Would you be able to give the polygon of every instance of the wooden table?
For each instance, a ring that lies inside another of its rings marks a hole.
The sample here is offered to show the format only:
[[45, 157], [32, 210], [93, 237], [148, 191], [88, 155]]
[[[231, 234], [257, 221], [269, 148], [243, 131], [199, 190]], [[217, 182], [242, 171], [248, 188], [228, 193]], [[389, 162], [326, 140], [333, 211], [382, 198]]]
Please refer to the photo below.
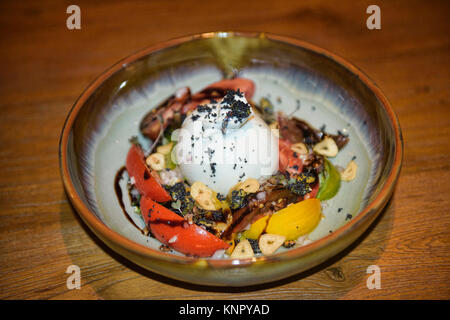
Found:
[[[449, 1], [443, 1], [316, 1], [135, 1], [75, 1], [81, 8], [81, 30], [67, 30], [66, 25], [66, 7], [72, 2], [62, 1], [0, 1], [0, 165], [0, 298], [7, 299], [182, 299], [415, 299], [419, 298], [450, 299], [450, 107], [449, 98], [450, 52]], [[303, 274], [271, 284], [242, 289], [217, 289], [181, 283], [147, 272], [109, 250], [84, 225], [70, 206], [63, 190], [58, 167], [58, 141], [63, 122], [71, 106], [82, 91], [96, 76], [121, 58], [144, 47], [175, 37], [214, 30], [266, 31], [299, 38], [330, 50], [352, 62], [368, 74], [381, 88], [391, 102], [400, 120], [405, 142], [405, 154], [402, 172], [393, 198], [385, 211], [363, 237], [337, 257]], [[368, 30], [366, 8], [375, 2], [381, 7], [381, 30]], [[73, 263], [81, 267], [81, 290], [68, 290], [66, 268]], [[381, 289], [368, 290], [366, 267], [374, 264], [381, 268]]]

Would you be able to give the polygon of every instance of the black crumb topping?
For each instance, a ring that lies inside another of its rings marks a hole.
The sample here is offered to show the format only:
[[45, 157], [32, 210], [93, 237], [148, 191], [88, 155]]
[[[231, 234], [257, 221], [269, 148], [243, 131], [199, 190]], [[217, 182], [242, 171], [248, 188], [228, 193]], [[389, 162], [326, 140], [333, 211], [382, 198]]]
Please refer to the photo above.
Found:
[[247, 205], [248, 201], [247, 200], [247, 194], [244, 190], [240, 189], [241, 190], [233, 190], [231, 194], [231, 201], [230, 208], [234, 210], [239, 209]]
[[183, 198], [183, 197], [191, 195], [190, 194], [190, 193], [187, 189], [184, 183], [183, 182], [179, 182], [168, 188], [168, 190], [171, 196], [174, 200], [178, 200]]
[[211, 107], [210, 107], [206, 105], [199, 105], [197, 108], [198, 112], [209, 112], [211, 111]]
[[223, 195], [220, 193], [217, 194], [217, 198], [219, 201], [223, 201], [226, 200], [226, 195]]
[[210, 165], [213, 176], [215, 176], [216, 169], [216, 165], [218, 164], [214, 163], [211, 163]]
[[251, 246], [254, 253], [254, 254], [258, 254], [261, 253], [261, 252], [258, 241], [257, 239], [247, 239], [249, 242]]
[[219, 210], [215, 211], [212, 211], [211, 216], [211, 220], [215, 221], [224, 222], [226, 221], [226, 214]]
[[192, 118], [193, 121], [195, 121], [201, 116], [199, 115], [193, 115]]
[[347, 214], [346, 217], [345, 221], [346, 220], [348, 220], [352, 219], [353, 216], [351, 214]]
[[231, 90], [228, 91], [222, 101], [223, 109], [229, 109], [226, 115], [226, 117], [223, 123], [222, 131], [224, 132], [228, 123], [230, 120], [230, 118], [233, 118], [235, 123], [242, 122], [247, 119], [251, 112], [251, 105], [240, 100], [235, 100], [236, 96], [243, 97], [243, 93], [238, 89], [237, 91]]
[[312, 191], [312, 186], [317, 180], [316, 173], [312, 170], [306, 170], [304, 171], [298, 175], [293, 175], [288, 181], [287, 188], [292, 192], [299, 195], [303, 196]]
[[171, 196], [175, 202], [171, 204], [174, 209], [178, 209], [181, 214], [183, 215], [187, 213], [191, 212], [194, 206], [195, 202], [187, 188], [186, 184], [182, 182], [179, 182], [172, 186], [172, 187], [167, 188]]
[[235, 96], [241, 97], [241, 98], [243, 97], [243, 93], [241, 92], [239, 88], [235, 91], [236, 90], [228, 90], [222, 101], [222, 103], [230, 105], [235, 101]]
[[234, 102], [235, 98], [235, 93], [237, 93], [233, 90], [228, 90], [222, 101], [222, 104], [230, 105]]
[[227, 116], [235, 118], [237, 118], [237, 120], [242, 122], [242, 120], [246, 119], [250, 114], [251, 113], [251, 109], [249, 104], [239, 100], [232, 103], [231, 107], [231, 111], [228, 112]]

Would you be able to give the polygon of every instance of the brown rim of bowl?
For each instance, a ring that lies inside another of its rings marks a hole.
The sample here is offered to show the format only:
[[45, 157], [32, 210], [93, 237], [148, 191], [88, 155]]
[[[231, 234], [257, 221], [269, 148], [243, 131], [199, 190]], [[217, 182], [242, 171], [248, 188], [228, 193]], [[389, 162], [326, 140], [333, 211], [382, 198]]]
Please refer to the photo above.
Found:
[[[99, 234], [116, 244], [139, 255], [164, 260], [170, 262], [185, 264], [194, 263], [201, 259], [207, 260], [209, 266], [220, 267], [239, 267], [265, 261], [270, 262], [295, 258], [310, 252], [321, 249], [329, 245], [340, 237], [347, 235], [367, 220], [372, 220], [386, 204], [392, 193], [401, 168], [403, 153], [403, 141], [398, 120], [390, 104], [382, 92], [368, 76], [356, 67], [337, 55], [319, 47], [297, 39], [272, 34], [252, 32], [208, 32], [169, 40], [139, 51], [121, 60], [108, 69], [90, 84], [79, 97], [69, 112], [63, 127], [60, 139], [59, 153], [60, 167], [64, 186], [71, 201], [84, 221]], [[70, 178], [67, 162], [67, 153], [68, 139], [74, 122], [80, 109], [95, 90], [103, 84], [109, 77], [122, 68], [140, 58], [157, 51], [196, 39], [219, 37], [232, 37], [234, 36], [253, 38], [264, 37], [270, 40], [285, 43], [312, 51], [331, 59], [356, 75], [377, 97], [386, 111], [395, 132], [395, 140], [396, 144], [395, 157], [387, 179], [376, 198], [369, 203], [356, 217], [330, 234], [307, 245], [284, 252], [269, 256], [256, 257], [248, 259], [217, 259], [180, 256], [158, 251], [132, 241], [111, 229], [96, 217], [84, 203], [77, 193], [73, 183]]]

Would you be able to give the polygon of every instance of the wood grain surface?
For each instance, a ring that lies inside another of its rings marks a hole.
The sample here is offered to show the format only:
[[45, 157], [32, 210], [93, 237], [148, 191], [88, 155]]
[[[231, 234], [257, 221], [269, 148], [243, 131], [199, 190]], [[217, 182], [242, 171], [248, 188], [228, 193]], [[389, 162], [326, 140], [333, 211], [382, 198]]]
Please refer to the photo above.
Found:
[[[81, 30], [67, 30], [66, 25], [66, 9], [72, 1], [0, 1], [0, 8], [0, 262], [0, 299], [424, 299], [450, 299], [450, 76], [449, 1], [336, 1], [332, 0], [284, 1], [262, 0], [256, 1], [74, 1], [81, 9]], [[116, 61], [144, 47], [179, 36], [216, 30], [263, 31], [296, 37], [333, 51], [358, 66], [378, 84], [392, 104], [400, 120], [405, 142], [405, 154], [402, 172], [393, 198], [378, 220], [356, 243], [336, 257], [305, 273], [270, 284], [244, 288], [213, 288], [192, 285], [168, 279], [146, 271], [117, 255], [100, 242], [79, 219], [66, 198], [60, 178], [57, 153], [60, 131], [69, 109], [85, 87], [97, 76]], [[381, 30], [368, 30], [366, 8], [375, 2], [381, 9]], [[81, 290], [68, 290], [66, 268], [73, 263], [81, 267]], [[381, 289], [369, 290], [366, 285], [368, 266], [374, 264], [381, 268]]]

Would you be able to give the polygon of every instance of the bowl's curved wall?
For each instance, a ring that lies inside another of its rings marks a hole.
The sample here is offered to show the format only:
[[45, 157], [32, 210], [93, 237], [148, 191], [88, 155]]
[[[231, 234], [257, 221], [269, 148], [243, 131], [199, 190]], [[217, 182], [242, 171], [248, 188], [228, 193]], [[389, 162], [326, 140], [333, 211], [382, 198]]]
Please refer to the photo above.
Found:
[[[206, 265], [211, 272], [203, 272], [204, 276], [201, 283], [226, 285], [230, 280], [220, 279], [228, 267], [240, 277], [234, 285], [252, 284], [286, 276], [317, 264], [349, 244], [368, 227], [387, 201], [399, 172], [402, 153], [401, 136], [397, 121], [384, 97], [365, 75], [341, 59], [327, 52], [296, 40], [291, 40], [276, 36], [270, 36], [217, 33], [180, 39], [137, 53], [114, 66], [96, 80], [82, 95], [75, 105], [66, 123], [61, 140], [61, 164], [64, 182], [70, 198], [90, 228], [109, 245], [142, 266], [175, 278], [198, 283], [194, 275]], [[277, 108], [303, 118], [318, 127], [325, 123], [329, 131], [345, 130], [352, 141], [334, 161], [342, 167], [356, 155], [360, 173], [354, 184], [347, 184], [325, 210], [327, 216], [312, 235], [313, 244], [254, 262], [249, 261], [233, 265], [229, 262], [213, 261], [203, 264], [192, 258], [170, 256], [157, 251], [158, 242], [143, 236], [124, 218], [113, 191], [114, 172], [124, 164], [129, 138], [137, 133], [137, 123], [143, 115], [172, 93], [177, 88], [188, 84], [195, 91], [218, 79], [234, 75], [251, 78], [256, 84], [255, 98], [269, 97]], [[352, 213], [353, 219], [349, 221], [331, 209], [345, 207], [345, 213]], [[249, 263], [251, 268], [238, 272], [236, 268]]]

